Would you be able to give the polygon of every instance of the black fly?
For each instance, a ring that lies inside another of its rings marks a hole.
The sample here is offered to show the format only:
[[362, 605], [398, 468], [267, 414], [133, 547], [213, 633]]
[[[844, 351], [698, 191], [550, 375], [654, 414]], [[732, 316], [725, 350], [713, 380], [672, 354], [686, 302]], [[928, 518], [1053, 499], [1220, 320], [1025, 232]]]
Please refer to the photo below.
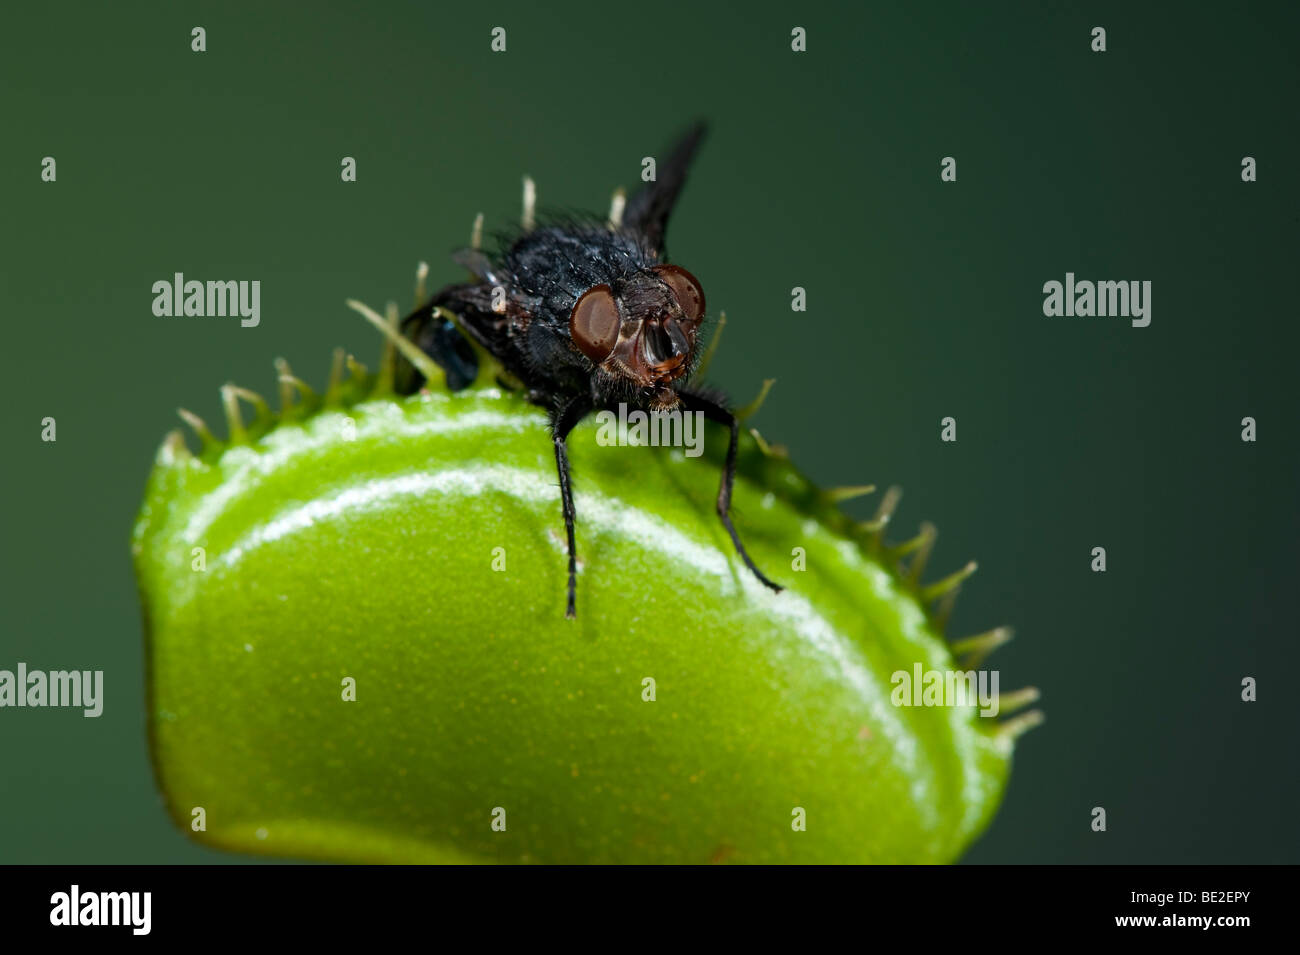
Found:
[[[403, 321], [401, 332], [444, 370], [451, 390], [466, 388], [477, 377], [477, 356], [460, 332], [464, 330], [526, 388], [529, 400], [548, 410], [561, 492], [568, 547], [567, 617], [574, 618], [576, 597], [575, 517], [566, 440], [571, 430], [590, 413], [623, 404], [649, 411], [699, 411], [730, 428], [730, 439], [717, 501], [717, 512], [743, 561], [761, 582], [776, 592], [782, 589], [760, 571], [748, 555], [730, 519], [730, 502], [736, 467], [739, 422], [718, 394], [686, 386], [697, 362], [697, 336], [706, 310], [700, 282], [682, 267], [666, 263], [665, 228], [705, 129], [700, 123], [689, 130], [658, 169], [658, 177], [629, 198], [619, 220], [617, 199], [608, 223], [593, 217], [554, 219], [532, 227], [531, 197], [526, 194], [525, 231], [492, 259], [476, 248], [460, 250], [452, 259], [470, 270], [476, 281], [448, 286]], [[406, 362], [398, 385], [406, 394], [418, 390], [425, 378]]]

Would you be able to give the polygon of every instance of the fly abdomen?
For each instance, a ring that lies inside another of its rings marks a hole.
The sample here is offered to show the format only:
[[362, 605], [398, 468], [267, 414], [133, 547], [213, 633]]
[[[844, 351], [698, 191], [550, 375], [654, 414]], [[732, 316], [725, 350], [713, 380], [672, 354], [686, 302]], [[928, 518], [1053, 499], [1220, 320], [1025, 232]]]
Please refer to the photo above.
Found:
[[[448, 390], [457, 391], [467, 388], [476, 378], [478, 373], [478, 360], [474, 351], [457, 326], [440, 311], [435, 311], [435, 303], [430, 303], [408, 316], [402, 323], [402, 333], [433, 360], [445, 372]], [[425, 384], [425, 377], [408, 362], [399, 358], [399, 367], [396, 377], [395, 387], [399, 394], [413, 394]]]

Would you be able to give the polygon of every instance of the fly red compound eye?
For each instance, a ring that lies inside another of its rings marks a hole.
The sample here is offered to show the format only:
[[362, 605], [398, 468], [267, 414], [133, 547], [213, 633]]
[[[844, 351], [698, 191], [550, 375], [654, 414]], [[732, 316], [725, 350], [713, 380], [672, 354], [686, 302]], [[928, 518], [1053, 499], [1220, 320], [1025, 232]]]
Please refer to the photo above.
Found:
[[689, 321], [698, 323], [702, 319], [705, 312], [705, 297], [700, 283], [690, 272], [676, 265], [661, 265], [651, 269], [673, 292], [684, 314]]
[[617, 342], [621, 321], [610, 286], [601, 284], [584, 293], [574, 306], [570, 316], [570, 332], [574, 343], [582, 353], [593, 362], [598, 364], [608, 357]]

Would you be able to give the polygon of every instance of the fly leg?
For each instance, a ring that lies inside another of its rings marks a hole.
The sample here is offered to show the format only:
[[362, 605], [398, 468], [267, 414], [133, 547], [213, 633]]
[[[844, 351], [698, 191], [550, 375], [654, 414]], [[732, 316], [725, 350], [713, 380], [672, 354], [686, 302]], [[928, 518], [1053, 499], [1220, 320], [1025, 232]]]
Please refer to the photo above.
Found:
[[570, 431], [593, 409], [590, 399], [584, 395], [572, 398], [552, 406], [550, 413], [551, 430], [559, 478], [567, 540], [568, 564], [568, 577], [566, 618], [576, 618], [576, 573], [575, 512], [572, 494], [570, 470], [566, 441]]
[[736, 468], [739, 428], [739, 421], [734, 414], [719, 402], [701, 394], [678, 391], [687, 409], [703, 412], [706, 418], [729, 427], [729, 443], [716, 505], [717, 513], [730, 536], [737, 552], [749, 569], [759, 581], [776, 593], [784, 589], [762, 573], [748, 554], [735, 528], [730, 515], [730, 506]]

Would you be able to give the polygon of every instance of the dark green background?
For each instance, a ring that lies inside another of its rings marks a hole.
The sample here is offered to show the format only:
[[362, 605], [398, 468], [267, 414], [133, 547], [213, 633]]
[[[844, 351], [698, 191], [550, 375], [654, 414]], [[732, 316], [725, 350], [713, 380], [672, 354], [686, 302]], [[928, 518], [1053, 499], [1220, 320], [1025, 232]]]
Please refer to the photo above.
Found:
[[[0, 710], [0, 862], [228, 861], [173, 830], [159, 806], [145, 750], [141, 636], [127, 538], [154, 451], [180, 404], [219, 420], [217, 386], [229, 380], [272, 394], [275, 355], [320, 387], [335, 344], [370, 358], [379, 342], [342, 300], [410, 302], [414, 263], [427, 258], [435, 287], [462, 275], [447, 259], [481, 209], [492, 227], [517, 217], [520, 174], [538, 179], [541, 203], [601, 209], [692, 116], [708, 117], [713, 130], [671, 229], [671, 249], [731, 319], [712, 377], [744, 401], [768, 375], [779, 381], [755, 424], [821, 483], [903, 484], [895, 537], [930, 518], [942, 529], [933, 572], [980, 560], [953, 619], [956, 635], [1010, 622], [1019, 636], [994, 658], [1005, 688], [1039, 685], [1049, 721], [1021, 743], [1004, 806], [968, 862], [1296, 862], [1297, 741], [1295, 280], [1298, 245], [1295, 5], [975, 4], [528, 4], [63, 4], [3, 12], [0, 266], [5, 358], [2, 666], [104, 668], [107, 710], [97, 721], [68, 710]], [[1153, 323], [1043, 317], [1041, 285], [1070, 270], [1081, 278], [1152, 280]], [[153, 317], [151, 285], [178, 270], [198, 279], [261, 279], [262, 323]], [[1260, 679], [1258, 703], [1239, 702], [1244, 675]], [[791, 26], [808, 29], [808, 53], [789, 52]], [[939, 420], [957, 417], [959, 442], [940, 443]], [[1109, 572], [1090, 573], [1090, 549], [1107, 547]], [[508, 53], [488, 51], [494, 25], [508, 28]], [[1242, 416], [1259, 420], [1258, 444], [1239, 440]], [[793, 285], [808, 288], [808, 313], [790, 313]], [[959, 181], [940, 183], [939, 160], [957, 157]], [[340, 182], [342, 156], [358, 158], [359, 182]], [[1242, 156], [1259, 160], [1259, 182], [1240, 182]], [[1090, 52], [1092, 26], [1107, 27], [1109, 52]], [[43, 416], [58, 418], [57, 444], [39, 441]], [[208, 53], [190, 52], [192, 26], [207, 28]], [[44, 155], [58, 159], [58, 183], [39, 181]], [[1090, 831], [1090, 809], [1107, 808], [1109, 832]]]

